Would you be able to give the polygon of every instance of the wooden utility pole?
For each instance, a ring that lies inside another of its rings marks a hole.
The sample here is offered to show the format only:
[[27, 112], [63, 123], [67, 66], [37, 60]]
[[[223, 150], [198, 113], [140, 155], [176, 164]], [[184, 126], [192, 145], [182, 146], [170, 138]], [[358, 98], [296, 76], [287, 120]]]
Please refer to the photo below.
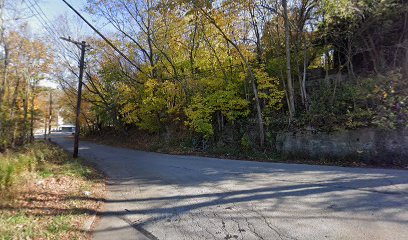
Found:
[[30, 113], [30, 143], [34, 141], [34, 115], [35, 111], [34, 106], [35, 94], [35, 83], [32, 83], [31, 86], [31, 92], [32, 90]]
[[48, 128], [48, 137], [50, 141], [51, 137], [51, 131], [52, 125], [51, 127], [52, 121], [52, 107], [53, 101], [52, 97], [52, 93], [50, 90], [49, 97], [49, 111]]
[[80, 113], [82, 94], [82, 85], [83, 75], [85, 64], [85, 56], [86, 48], [87, 46], [85, 41], [80, 42], [74, 41], [69, 38], [65, 38], [61, 37], [61, 39], [75, 44], [81, 49], [80, 63], [79, 65], [80, 69], [79, 76], [78, 85], [77, 96], [76, 117], [75, 129], [74, 146], [73, 157], [76, 158], [78, 157], [79, 140], [80, 130]]
[[47, 116], [45, 112], [44, 114], [44, 140], [46, 140], [47, 132]]

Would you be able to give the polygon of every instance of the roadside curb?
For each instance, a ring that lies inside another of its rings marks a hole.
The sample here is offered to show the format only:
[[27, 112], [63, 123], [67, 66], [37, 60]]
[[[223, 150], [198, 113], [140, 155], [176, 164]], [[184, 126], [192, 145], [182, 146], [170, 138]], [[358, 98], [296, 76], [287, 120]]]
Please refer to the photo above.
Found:
[[[86, 216], [86, 220], [79, 226], [80, 230], [87, 233], [91, 235], [93, 234], [93, 230], [96, 225], [98, 221], [98, 214], [99, 216], [101, 210], [105, 208], [105, 204], [107, 191], [107, 174], [103, 171], [89, 158], [80, 158], [84, 161], [82, 163], [92, 168], [98, 172], [102, 177], [101, 181], [103, 181], [103, 199], [97, 209], [91, 212]], [[72, 153], [71, 151], [65, 148], [61, 145], [49, 138], [48, 140], [50, 144], [57, 146], [67, 153], [71, 155]], [[92, 158], [90, 158], [94, 160], [96, 159]]]
[[97, 215], [96, 211], [95, 213], [93, 213], [87, 221], [86, 220], [82, 227], [82, 230], [85, 232], [91, 233], [92, 231], [92, 227], [94, 224], [96, 220]]

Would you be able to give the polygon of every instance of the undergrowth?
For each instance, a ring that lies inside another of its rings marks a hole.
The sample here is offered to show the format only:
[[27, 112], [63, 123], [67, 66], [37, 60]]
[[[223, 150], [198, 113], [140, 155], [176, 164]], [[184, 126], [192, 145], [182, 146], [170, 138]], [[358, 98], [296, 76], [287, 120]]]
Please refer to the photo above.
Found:
[[104, 186], [101, 175], [94, 169], [84, 164], [83, 159], [74, 159], [60, 148], [52, 144], [44, 142], [35, 142], [13, 150], [9, 150], [0, 154], [0, 240], [13, 239], [89, 239], [89, 234], [81, 230], [82, 223], [89, 218], [89, 214], [96, 211], [102, 203], [99, 199], [103, 196]]

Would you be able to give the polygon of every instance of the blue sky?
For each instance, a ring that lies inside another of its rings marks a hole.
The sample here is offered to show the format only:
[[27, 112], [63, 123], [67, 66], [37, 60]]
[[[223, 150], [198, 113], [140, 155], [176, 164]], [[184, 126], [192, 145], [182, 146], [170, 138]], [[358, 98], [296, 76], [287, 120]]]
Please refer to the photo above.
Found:
[[[71, 11], [65, 4], [62, 0], [39, 0], [39, 4], [47, 15], [49, 16], [47, 17], [52, 17], [60, 14], [65, 12], [66, 11]], [[78, 10], [82, 10], [86, 4], [86, 0], [67, 0], [67, 2], [74, 6]]]
[[[32, 31], [35, 35], [39, 34], [39, 36], [44, 35], [42, 34], [49, 35], [50, 31], [47, 32], [45, 28], [41, 23], [38, 15], [44, 14], [46, 16], [40, 16], [52, 22], [49, 26], [53, 27], [53, 31], [56, 31], [58, 35], [64, 35], [64, 33], [58, 32], [58, 29], [55, 29], [55, 25], [54, 20], [61, 15], [76, 16], [76, 14], [61, 0], [38, 0], [37, 2], [38, 6], [34, 4], [27, 12], [28, 14], [32, 15], [32, 12], [40, 11], [40, 14], [35, 14], [38, 16], [33, 16], [27, 20]], [[67, 0], [67, 2], [73, 6], [77, 10], [88, 20], [92, 23], [92, 17], [87, 14], [84, 10], [86, 2], [86, 0]], [[40, 85], [54, 88], [58, 87], [58, 83], [48, 80], [40, 81]], [[84, 24], [81, 30], [84, 34], [93, 34], [92, 30]], [[35, 0], [23, 0], [22, 8], [27, 8], [27, 4], [33, 4]]]
[[[64, 14], [75, 15], [75, 13], [61, 0], [38, 0], [38, 4], [46, 16], [50, 21], [52, 21], [57, 17]], [[91, 20], [90, 16], [84, 12], [84, 9], [86, 4], [86, 0], [67, 0], [68, 4], [69, 3], [75, 8], [79, 11], [89, 20]], [[36, 17], [32, 17], [29, 21], [30, 24], [35, 32], [40, 31], [45, 31], [39, 22], [39, 21]], [[30, 0], [31, 2], [35, 0]]]

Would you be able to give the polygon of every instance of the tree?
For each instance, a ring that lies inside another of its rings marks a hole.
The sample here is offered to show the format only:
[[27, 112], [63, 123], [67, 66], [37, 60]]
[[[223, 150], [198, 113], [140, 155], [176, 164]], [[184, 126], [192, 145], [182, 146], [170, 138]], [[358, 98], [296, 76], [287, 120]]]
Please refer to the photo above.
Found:
[[[261, 148], [265, 145], [265, 135], [271, 143], [271, 136], [275, 131], [316, 126], [319, 121], [351, 126], [340, 115], [368, 116], [371, 109], [369, 102], [361, 96], [368, 93], [361, 87], [370, 80], [362, 79], [372, 70], [382, 74], [388, 74], [387, 70], [398, 68], [406, 63], [405, 30], [406, 14], [402, 4], [397, 1], [384, 2], [372, 0], [351, 1], [347, 0], [298, 0], [294, 1], [276, 0], [217, 1], [166, 0], [158, 1], [150, 0], [140, 1], [111, 0], [107, 1], [89, 1], [88, 11], [106, 19], [115, 29], [108, 35], [111, 41], [129, 57], [133, 64], [126, 61], [101, 40], [87, 39], [94, 47], [89, 56], [84, 98], [87, 106], [85, 111], [83, 124], [94, 130], [108, 127], [124, 133], [132, 129], [166, 136], [175, 131], [191, 132], [200, 142], [213, 142], [222, 141], [225, 135], [232, 134], [234, 139], [251, 135]], [[69, 95], [76, 91], [66, 76], [65, 90]], [[381, 25], [381, 36], [372, 29], [376, 25]], [[384, 51], [387, 42], [393, 44]], [[387, 19], [390, 25], [380, 24]], [[286, 96], [287, 105], [281, 101]], [[371, 6], [379, 6], [374, 11]], [[389, 38], [382, 35], [390, 34]]]
[[8, 62], [6, 84], [4, 87], [4, 94], [1, 108], [2, 116], [0, 120], [3, 126], [0, 130], [2, 133], [2, 148], [9, 146], [15, 147], [17, 143], [23, 143], [27, 141], [28, 129], [28, 108], [31, 101], [31, 125], [31, 137], [33, 140], [33, 133], [35, 113], [34, 100], [37, 94], [37, 85], [40, 80], [44, 78], [52, 59], [49, 55], [45, 46], [42, 42], [35, 40], [31, 40], [23, 35], [27, 33], [24, 27], [18, 32], [14, 31], [7, 34], [5, 39], [8, 43], [9, 50], [7, 62]]

